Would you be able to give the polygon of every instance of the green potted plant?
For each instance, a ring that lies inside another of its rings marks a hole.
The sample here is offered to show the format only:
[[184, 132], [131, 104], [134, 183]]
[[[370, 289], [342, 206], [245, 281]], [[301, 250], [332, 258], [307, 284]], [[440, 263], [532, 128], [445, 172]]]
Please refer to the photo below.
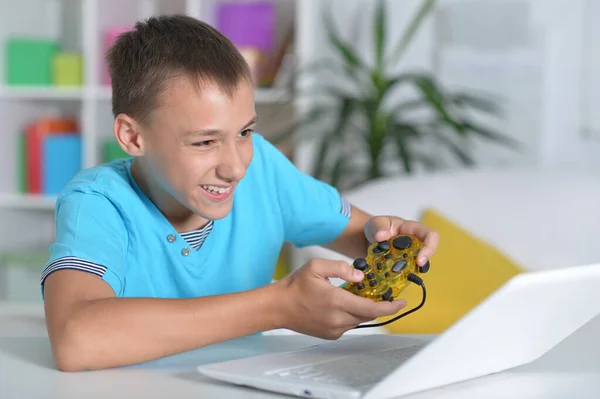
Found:
[[[411, 72], [395, 73], [389, 72], [398, 62], [425, 18], [432, 10], [436, 0], [425, 0], [390, 54], [385, 53], [387, 42], [385, 1], [378, 0], [375, 7], [373, 41], [374, 57], [369, 64], [338, 32], [329, 11], [324, 12], [328, 43], [335, 49], [336, 59], [323, 59], [301, 71], [313, 78], [316, 84], [302, 91], [295, 89], [295, 96], [310, 96], [313, 106], [290, 130], [273, 140], [277, 143], [290, 138], [304, 140], [316, 139], [318, 143], [316, 157], [310, 173], [317, 178], [325, 181], [342, 190], [350, 189], [367, 182], [400, 171], [386, 170], [386, 166], [396, 162], [401, 172], [411, 173], [420, 167], [430, 170], [445, 167], [439, 150], [441, 149], [464, 165], [474, 165], [474, 160], [465, 147], [469, 137], [478, 136], [515, 149], [519, 149], [519, 144], [507, 136], [481, 125], [468, 115], [475, 109], [489, 115], [500, 116], [500, 108], [496, 102], [482, 96], [464, 92], [451, 93], [445, 90], [432, 74], [425, 72]], [[394, 94], [407, 87], [411, 88], [419, 94], [414, 98], [394, 99]], [[423, 148], [432, 144], [436, 146], [436, 154], [427, 153]]]

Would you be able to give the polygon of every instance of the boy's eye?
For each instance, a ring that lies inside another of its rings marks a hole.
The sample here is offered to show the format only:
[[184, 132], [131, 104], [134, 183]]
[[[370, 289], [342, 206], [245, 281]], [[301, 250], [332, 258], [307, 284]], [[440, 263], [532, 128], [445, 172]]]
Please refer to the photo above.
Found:
[[240, 131], [240, 135], [243, 137], [246, 137], [250, 135], [253, 131], [253, 129], [247, 129], [241, 132]]
[[213, 140], [209, 140], [205, 141], [202, 141], [193, 143], [192, 145], [195, 146], [207, 146], [213, 143]]

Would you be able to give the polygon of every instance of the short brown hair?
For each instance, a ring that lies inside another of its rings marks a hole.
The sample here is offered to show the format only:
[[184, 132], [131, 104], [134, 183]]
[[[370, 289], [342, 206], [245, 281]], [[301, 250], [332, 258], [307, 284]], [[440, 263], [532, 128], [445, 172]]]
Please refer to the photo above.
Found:
[[160, 95], [167, 87], [169, 79], [181, 76], [189, 76], [195, 78], [200, 82], [216, 83], [219, 87], [230, 95], [243, 78], [252, 83], [252, 77], [248, 64], [236, 47], [220, 32], [206, 23], [185, 15], [170, 15], [153, 17], [136, 23], [134, 29], [119, 36], [115, 43], [107, 53], [106, 58], [112, 83], [112, 110], [114, 115], [125, 113], [141, 122], [145, 121], [156, 106]]

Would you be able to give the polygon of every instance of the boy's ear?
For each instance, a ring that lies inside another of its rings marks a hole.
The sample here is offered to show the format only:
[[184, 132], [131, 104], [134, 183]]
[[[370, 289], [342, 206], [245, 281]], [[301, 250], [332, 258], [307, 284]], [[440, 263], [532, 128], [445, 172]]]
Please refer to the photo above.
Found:
[[120, 114], [116, 116], [113, 127], [115, 136], [122, 149], [131, 156], [142, 156], [144, 153], [143, 137], [140, 133], [140, 127], [136, 120], [125, 114]]

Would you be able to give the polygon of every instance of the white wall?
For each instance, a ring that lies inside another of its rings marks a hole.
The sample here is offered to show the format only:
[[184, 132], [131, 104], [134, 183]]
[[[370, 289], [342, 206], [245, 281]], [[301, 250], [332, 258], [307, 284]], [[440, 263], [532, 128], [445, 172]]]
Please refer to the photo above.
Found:
[[[490, 164], [503, 163], [547, 166], [564, 165], [598, 165], [599, 139], [586, 134], [586, 130], [599, 131], [599, 123], [594, 111], [600, 104], [596, 95], [599, 80], [594, 73], [599, 57], [595, 37], [600, 38], [600, 31], [594, 26], [600, 12], [599, 3], [594, 0], [485, 0], [441, 0], [439, 15], [451, 15], [454, 37], [440, 39], [439, 54], [439, 71], [446, 82], [469, 84], [492, 91], [507, 97], [508, 119], [505, 126], [528, 145], [528, 151], [519, 157], [485, 146], [478, 146], [480, 160]], [[476, 17], [467, 16], [468, 11], [472, 12]]]

